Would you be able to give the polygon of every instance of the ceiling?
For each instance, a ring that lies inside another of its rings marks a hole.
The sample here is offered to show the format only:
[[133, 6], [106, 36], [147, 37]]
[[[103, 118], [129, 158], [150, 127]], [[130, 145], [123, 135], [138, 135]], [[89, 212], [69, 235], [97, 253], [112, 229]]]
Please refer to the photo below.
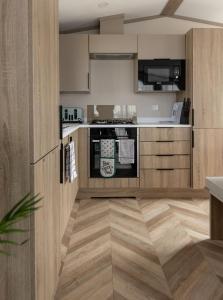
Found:
[[207, 21], [223, 23], [223, 0], [149, 0], [78, 0], [59, 0], [60, 22], [60, 26], [61, 30], [73, 30], [81, 28], [90, 27], [98, 24], [98, 18], [106, 16], [124, 13], [126, 20], [131, 19], [153, 16], [156, 16], [162, 14], [164, 8], [167, 4], [176, 5], [175, 15], [190, 18], [202, 19]]

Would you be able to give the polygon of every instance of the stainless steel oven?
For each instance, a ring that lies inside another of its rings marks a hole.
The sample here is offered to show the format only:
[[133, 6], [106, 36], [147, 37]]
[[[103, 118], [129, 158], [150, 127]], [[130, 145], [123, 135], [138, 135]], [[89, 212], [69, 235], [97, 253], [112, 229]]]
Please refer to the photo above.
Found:
[[[115, 142], [115, 152], [114, 156], [115, 160], [115, 175], [112, 177], [119, 178], [130, 178], [139, 177], [139, 150], [138, 139], [139, 133], [138, 128], [134, 127], [122, 127], [121, 126], [122, 130], [118, 132], [117, 127], [111, 127], [101, 126], [103, 127], [90, 128], [88, 133], [89, 139], [89, 154], [90, 158], [89, 163], [89, 177], [94, 178], [102, 178], [100, 171], [100, 139], [113, 139]], [[120, 140], [124, 138], [134, 140], [134, 159], [133, 163], [120, 163], [119, 156], [119, 148]], [[123, 136], [119, 133], [124, 133]]]

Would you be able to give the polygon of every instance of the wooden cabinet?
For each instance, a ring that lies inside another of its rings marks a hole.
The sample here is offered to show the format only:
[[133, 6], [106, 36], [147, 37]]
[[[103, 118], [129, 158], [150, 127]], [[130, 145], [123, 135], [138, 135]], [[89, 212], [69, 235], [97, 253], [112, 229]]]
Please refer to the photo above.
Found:
[[190, 168], [191, 160], [190, 162], [191, 144], [190, 140], [191, 130], [189, 127], [177, 128], [140, 128], [140, 188], [186, 188], [190, 187]]
[[36, 162], [59, 144], [59, 61], [59, 47], [58, 34], [59, 30], [58, 21], [58, 5], [57, 1], [43, 0], [32, 0], [32, 12], [30, 34], [31, 41], [30, 42], [31, 54], [30, 79], [32, 83], [30, 91], [32, 92], [32, 99], [30, 108], [31, 116], [30, 130], [31, 146], [31, 161], [32, 163]]
[[89, 52], [89, 38], [87, 34], [61, 34], [60, 37], [60, 92], [90, 92], [90, 75]]
[[107, 53], [137, 53], [138, 49], [137, 48], [137, 35], [130, 35], [124, 34], [126, 35], [118, 34], [93, 34], [89, 36], [89, 52], [92, 53], [106, 54]]
[[138, 35], [138, 59], [152, 59], [159, 58], [164, 59], [162, 58], [177, 59], [185, 59], [185, 35]]
[[187, 70], [188, 74], [187, 89], [188, 97], [190, 97], [192, 101], [194, 112], [194, 128], [223, 128], [223, 103], [222, 99], [223, 89], [223, 44], [223, 29], [192, 29], [187, 35]]
[[54, 299], [53, 298], [57, 283], [60, 265], [60, 195], [59, 172], [59, 150], [58, 147], [48, 154], [32, 167], [33, 181], [33, 191], [35, 194], [39, 193], [44, 198], [41, 202], [40, 208], [33, 217], [33, 225], [34, 231], [33, 244], [35, 256], [35, 288], [35, 297], [31, 299], [42, 300]]
[[193, 160], [193, 188], [205, 188], [205, 177], [222, 176], [223, 174], [223, 129], [194, 129], [194, 137]]
[[186, 41], [187, 69], [187, 96], [192, 100], [194, 131], [194, 140], [192, 172], [193, 176], [192, 180], [194, 188], [205, 188], [205, 177], [222, 175], [222, 160], [223, 146], [221, 137], [223, 128], [223, 103], [222, 99], [223, 89], [223, 54], [222, 50], [223, 46], [223, 29], [213, 28], [215, 29], [193, 29], [187, 34]]
[[[61, 234], [60, 238], [62, 239], [63, 236], [65, 232], [66, 227], [68, 223], [69, 219], [75, 200], [78, 190], [78, 177], [71, 183], [65, 180], [65, 172], [64, 175], [64, 181], [62, 185], [61, 183], [61, 191], [60, 212], [60, 228]], [[75, 150], [76, 170], [79, 177], [78, 166], [78, 160], [79, 162], [78, 155], [78, 131], [76, 131], [70, 135], [62, 140], [63, 148], [69, 143], [71, 138], [74, 141], [75, 145]], [[65, 166], [63, 163], [63, 170], [65, 170]]]

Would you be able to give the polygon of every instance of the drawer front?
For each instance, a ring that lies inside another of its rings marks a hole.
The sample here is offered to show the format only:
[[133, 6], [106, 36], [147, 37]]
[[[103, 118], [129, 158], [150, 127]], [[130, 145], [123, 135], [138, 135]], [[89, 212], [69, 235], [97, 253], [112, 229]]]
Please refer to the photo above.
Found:
[[177, 141], [190, 140], [191, 132], [191, 128], [140, 128], [140, 141]]
[[160, 156], [140, 156], [140, 168], [143, 169], [169, 169], [167, 168], [176, 169], [190, 169], [190, 156], [188, 155], [173, 155], [169, 156], [164, 155]]
[[140, 155], [158, 155], [163, 154], [161, 155], [168, 154], [182, 154], [187, 155], [185, 154], [190, 154], [190, 150], [191, 146], [189, 141], [176, 141], [172, 142], [140, 142]]
[[141, 170], [140, 173], [140, 188], [189, 188], [190, 186], [190, 170], [188, 169], [176, 169], [172, 170]]

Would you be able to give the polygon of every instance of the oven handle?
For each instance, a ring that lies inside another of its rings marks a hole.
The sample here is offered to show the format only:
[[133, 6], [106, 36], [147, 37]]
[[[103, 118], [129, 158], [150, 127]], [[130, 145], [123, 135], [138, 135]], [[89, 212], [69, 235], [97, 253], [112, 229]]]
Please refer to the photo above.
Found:
[[[99, 143], [101, 141], [99, 140], [91, 140], [92, 143]], [[119, 140], [115, 140], [116, 143], [119, 143]]]

